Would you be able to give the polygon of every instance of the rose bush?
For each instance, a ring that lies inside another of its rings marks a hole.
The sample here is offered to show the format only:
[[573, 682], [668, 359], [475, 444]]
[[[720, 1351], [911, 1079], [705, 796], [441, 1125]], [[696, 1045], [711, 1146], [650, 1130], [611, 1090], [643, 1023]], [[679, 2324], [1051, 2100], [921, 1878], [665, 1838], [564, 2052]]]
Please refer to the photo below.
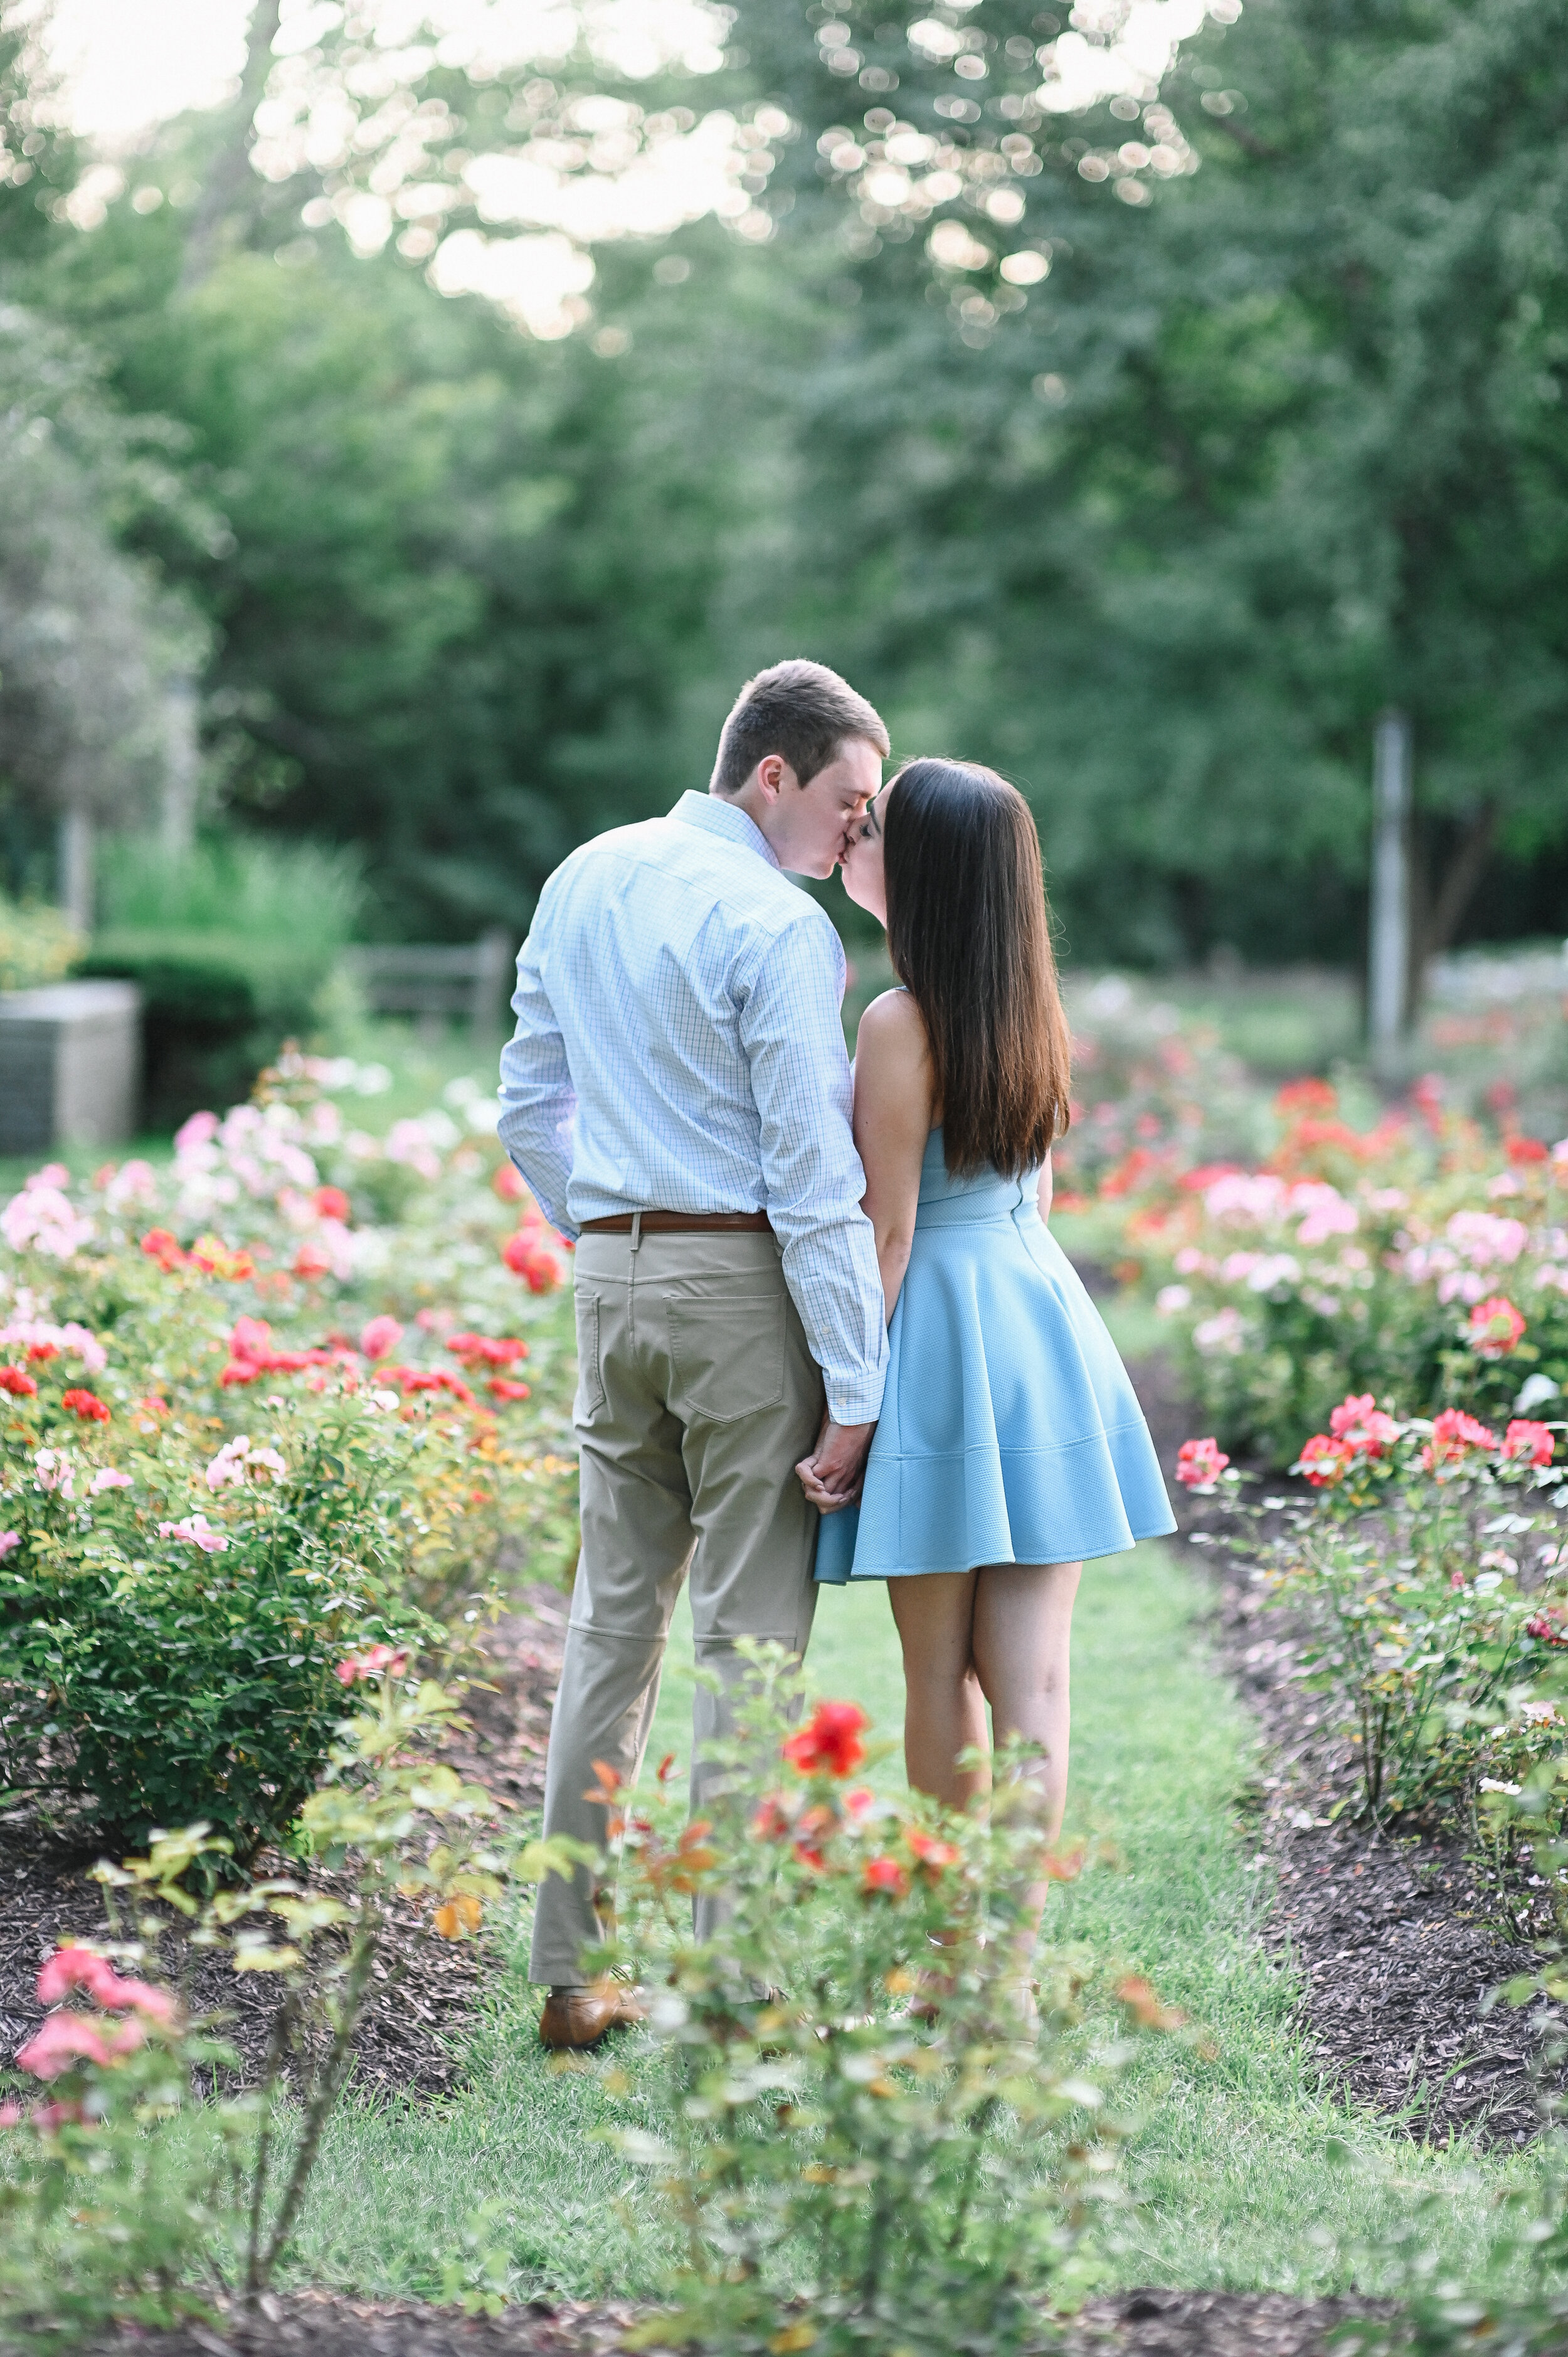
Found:
[[[618, 1936], [597, 1963], [632, 1973], [648, 1992], [651, 2030], [669, 2056], [663, 2132], [626, 2131], [618, 2141], [672, 2206], [691, 2255], [673, 2287], [679, 2313], [652, 2319], [643, 2337], [740, 2352], [995, 2350], [1037, 2345], [1042, 2299], [1068, 2302], [1094, 2272], [1083, 2233], [1097, 2206], [1118, 2199], [1117, 2138], [1105, 2086], [1128, 2050], [1118, 2037], [1101, 2042], [1090, 2072], [1079, 2030], [1090, 1966], [1077, 1955], [1035, 1953], [1035, 1909], [1041, 1878], [1075, 1872], [1078, 1862], [1047, 1856], [1036, 1787], [1005, 1757], [988, 1812], [957, 1815], [854, 1784], [869, 1721], [854, 1703], [822, 1702], [794, 1729], [801, 1684], [779, 1647], [754, 1647], [733, 1741], [718, 1749], [724, 1792], [712, 1821], [688, 1824], [667, 1760], [651, 1792], [621, 1795], [606, 1771], [604, 1795], [618, 1863]], [[1143, 1980], [1112, 1975], [1118, 2028], [1177, 2028]], [[711, 1941], [693, 1937], [692, 1898], [722, 1889], [729, 1910]]]
[[[569, 1550], [573, 1486], [560, 1394], [568, 1352], [549, 1297], [566, 1259], [495, 1148], [442, 1112], [394, 1126], [384, 1143], [346, 1129], [327, 1088], [335, 1069], [295, 1057], [263, 1079], [256, 1103], [187, 1123], [166, 1170], [133, 1161], [78, 1187], [58, 1164], [36, 1173], [0, 1211], [0, 1766], [10, 1785], [70, 1790], [94, 1825], [125, 1841], [200, 1815], [242, 1857], [285, 1832], [324, 1766], [342, 1697], [335, 1669], [348, 1652], [413, 1642], [445, 1652], [479, 1618], [506, 1549], [545, 1568]], [[532, 1319], [545, 1379], [536, 1397], [528, 1341], [516, 1327]], [[527, 1246], [522, 1277], [505, 1256], [521, 1235]]]
[[1068, 999], [1072, 1035], [1073, 1093], [1070, 1127], [1053, 1155], [1059, 1206], [1074, 1211], [1117, 1205], [1174, 1180], [1182, 1171], [1221, 1156], [1251, 1157], [1264, 1150], [1268, 1105], [1238, 1059], [1222, 1049], [1212, 1028], [1184, 1018], [1174, 1006], [1146, 996], [1121, 976], [1108, 974]]
[[1322, 1423], [1346, 1392], [1391, 1394], [1428, 1415], [1453, 1405], [1492, 1422], [1540, 1409], [1568, 1386], [1568, 1141], [1554, 1148], [1516, 1135], [1499, 1137], [1444, 1111], [1434, 1090], [1418, 1087], [1412, 1107], [1363, 1132], [1348, 1126], [1327, 1083], [1307, 1081], [1280, 1092], [1274, 1147], [1262, 1167], [1207, 1163], [1150, 1179], [1124, 1203], [1120, 1248], [1167, 1325], [1189, 1392], [1227, 1447], [1249, 1446], [1282, 1466], [1294, 1454], [1301, 1430]]
[[[330, 1890], [297, 1877], [242, 1878], [211, 1894], [213, 1857], [228, 1857], [229, 1844], [202, 1823], [155, 1840], [145, 1855], [98, 1867], [109, 1920], [101, 1943], [67, 1943], [44, 1963], [36, 1985], [46, 2018], [16, 2055], [16, 2090], [0, 2104], [6, 2148], [0, 2193], [0, 2313], [23, 2337], [127, 2318], [156, 2326], [206, 2309], [215, 2289], [253, 2305], [267, 2290], [296, 2223], [328, 2115], [347, 2083], [355, 2033], [372, 1979], [395, 1984], [419, 1955], [406, 1935], [411, 1909], [428, 1940], [460, 1940], [474, 1932], [504, 1884], [572, 1871], [583, 1852], [570, 1842], [502, 1843], [495, 1803], [435, 1755], [455, 1713], [451, 1696], [398, 1653], [381, 1661], [349, 1655], [340, 1666], [349, 1693], [324, 1778], [301, 1809], [301, 1849], [334, 1870]], [[261, 1981], [274, 1995], [263, 2067], [249, 2089], [197, 2101], [200, 2082], [229, 2083], [239, 2057], [221, 2037], [223, 2017], [195, 2018], [178, 1989], [197, 1954]]]
[[1321, 1432], [1307, 1437], [1293, 1469], [1310, 1487], [1309, 1498], [1269, 1498], [1259, 1510], [1239, 1506], [1242, 1477], [1193, 1443], [1188, 1485], [1268, 1525], [1261, 1545], [1251, 1526], [1238, 1544], [1257, 1558], [1275, 1597], [1303, 1610], [1314, 1633], [1305, 1659], [1307, 1684], [1328, 1697], [1358, 1752], [1365, 1807], [1378, 1816], [1435, 1808], [1473, 1832], [1495, 1815], [1490, 1796], [1518, 1794], [1528, 1785], [1552, 1792], [1551, 1834], [1559, 1834], [1568, 1786], [1568, 1724], [1562, 1712], [1568, 1684], [1568, 1482], [1559, 1463], [1563, 1427], [1515, 1417], [1500, 1431], [1459, 1409], [1404, 1421], [1364, 1394], [1345, 1398]]

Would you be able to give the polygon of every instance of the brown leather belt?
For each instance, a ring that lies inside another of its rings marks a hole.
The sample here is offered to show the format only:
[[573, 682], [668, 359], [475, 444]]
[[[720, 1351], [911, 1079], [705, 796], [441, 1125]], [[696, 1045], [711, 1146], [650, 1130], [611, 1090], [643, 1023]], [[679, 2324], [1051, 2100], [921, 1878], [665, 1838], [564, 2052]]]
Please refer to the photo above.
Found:
[[688, 1213], [652, 1210], [635, 1215], [628, 1213], [583, 1222], [581, 1233], [632, 1233], [635, 1216], [639, 1222], [641, 1233], [768, 1232], [771, 1224], [764, 1212]]

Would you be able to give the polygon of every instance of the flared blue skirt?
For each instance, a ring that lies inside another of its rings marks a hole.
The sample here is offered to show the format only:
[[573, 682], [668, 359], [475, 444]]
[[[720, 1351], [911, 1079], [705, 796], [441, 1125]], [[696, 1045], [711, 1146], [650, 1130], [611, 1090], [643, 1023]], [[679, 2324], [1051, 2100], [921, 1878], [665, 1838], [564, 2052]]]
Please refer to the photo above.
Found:
[[911, 1255], [892, 1322], [886, 1388], [859, 1506], [822, 1519], [814, 1577], [822, 1583], [972, 1569], [983, 1565], [1072, 1562], [1112, 1555], [1176, 1528], [1153, 1443], [1124, 1366], [1087, 1291], [1036, 1211], [1034, 1179], [949, 1180], [938, 1130], [928, 1149]]

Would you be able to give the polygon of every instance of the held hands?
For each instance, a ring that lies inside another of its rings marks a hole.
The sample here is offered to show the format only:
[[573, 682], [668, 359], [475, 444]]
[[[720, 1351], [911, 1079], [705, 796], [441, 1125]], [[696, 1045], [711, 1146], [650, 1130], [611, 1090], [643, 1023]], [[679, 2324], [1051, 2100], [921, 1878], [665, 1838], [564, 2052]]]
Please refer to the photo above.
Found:
[[865, 1463], [875, 1423], [849, 1426], [835, 1425], [831, 1416], [825, 1416], [813, 1453], [795, 1467], [807, 1500], [824, 1514], [837, 1512], [859, 1500]]

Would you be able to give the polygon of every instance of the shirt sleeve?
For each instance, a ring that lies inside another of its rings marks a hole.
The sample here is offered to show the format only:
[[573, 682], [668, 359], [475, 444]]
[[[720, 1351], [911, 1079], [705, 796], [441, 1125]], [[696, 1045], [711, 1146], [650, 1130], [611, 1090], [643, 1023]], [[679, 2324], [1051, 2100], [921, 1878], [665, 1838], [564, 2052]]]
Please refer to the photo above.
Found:
[[744, 996], [739, 1026], [761, 1124], [761, 1161], [766, 1210], [782, 1248], [784, 1274], [825, 1383], [829, 1412], [839, 1424], [870, 1423], [879, 1415], [887, 1361], [886, 1313], [872, 1226], [860, 1207], [866, 1182], [851, 1131], [852, 1082], [840, 1017], [844, 974], [843, 950], [826, 919], [814, 912], [811, 919], [788, 926], [769, 945]]
[[562, 1234], [574, 1240], [577, 1232], [568, 1221], [566, 1208], [577, 1100], [570, 1074], [563, 1034], [542, 976], [537, 926], [519, 953], [517, 987], [511, 1004], [518, 1021], [515, 1035], [501, 1051], [499, 1136], [552, 1224]]

